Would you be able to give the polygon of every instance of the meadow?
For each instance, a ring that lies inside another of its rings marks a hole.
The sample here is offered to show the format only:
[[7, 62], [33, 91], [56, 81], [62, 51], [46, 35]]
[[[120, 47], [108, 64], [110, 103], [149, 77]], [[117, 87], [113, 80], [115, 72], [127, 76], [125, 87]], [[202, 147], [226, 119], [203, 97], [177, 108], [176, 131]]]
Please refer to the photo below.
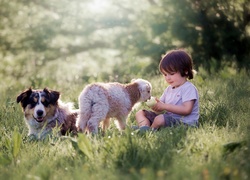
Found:
[[[119, 132], [113, 124], [104, 135], [88, 136], [81, 134], [76, 138], [70, 136], [58, 137], [56, 132], [43, 141], [31, 140], [27, 135], [28, 131], [24, 121], [20, 105], [15, 102], [16, 96], [27, 87], [16, 81], [9, 82], [0, 87], [0, 179], [32, 179], [36, 180], [49, 179], [111, 179], [194, 179], [250, 179], [250, 137], [249, 133], [250, 127], [250, 115], [249, 111], [250, 103], [250, 86], [249, 75], [244, 71], [238, 72], [226, 69], [211, 75], [201, 69], [192, 81], [199, 90], [200, 100], [200, 126], [196, 128], [179, 127], [162, 129], [156, 132], [141, 133], [134, 131], [129, 127], [135, 124], [135, 112], [140, 108], [146, 108], [144, 104], [138, 104], [128, 118], [128, 128], [123, 132]], [[34, 88], [44, 85], [62, 92], [62, 100], [67, 101], [73, 101], [77, 109], [77, 97], [81, 90], [88, 82], [80, 80], [71, 83], [66, 81], [62, 83], [48, 79], [37, 78], [31, 81]], [[161, 75], [145, 77], [153, 84], [153, 95], [159, 97], [167, 85]], [[94, 79], [90, 81], [96, 81], [101, 79]]]

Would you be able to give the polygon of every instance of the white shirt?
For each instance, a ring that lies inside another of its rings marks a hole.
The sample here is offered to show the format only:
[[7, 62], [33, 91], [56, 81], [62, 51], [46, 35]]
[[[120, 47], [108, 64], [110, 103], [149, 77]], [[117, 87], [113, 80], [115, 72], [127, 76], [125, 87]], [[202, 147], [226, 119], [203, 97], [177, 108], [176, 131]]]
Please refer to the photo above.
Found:
[[161, 97], [160, 96], [160, 101], [167, 104], [180, 105], [185, 102], [187, 101], [194, 100], [194, 105], [192, 111], [189, 115], [185, 116], [176, 114], [174, 113], [168, 112], [166, 113], [174, 118], [179, 119], [184, 123], [191, 125], [195, 125], [198, 123], [199, 115], [199, 97], [197, 89], [191, 82], [187, 81], [182, 85], [176, 88], [173, 88], [171, 85], [166, 88], [163, 93]]

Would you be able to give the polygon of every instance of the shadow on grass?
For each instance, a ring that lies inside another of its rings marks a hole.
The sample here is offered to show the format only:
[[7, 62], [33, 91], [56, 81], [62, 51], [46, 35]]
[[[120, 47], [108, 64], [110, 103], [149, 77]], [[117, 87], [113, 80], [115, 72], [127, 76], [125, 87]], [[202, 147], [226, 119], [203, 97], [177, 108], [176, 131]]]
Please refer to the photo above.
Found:
[[121, 170], [124, 174], [129, 173], [136, 175], [145, 173], [142, 171], [150, 170], [153, 172], [158, 172], [158, 170], [164, 170], [168, 167], [170, 167], [172, 162], [172, 158], [176, 152], [177, 147], [181, 141], [185, 138], [188, 128], [183, 126], [178, 127], [170, 128], [165, 128], [160, 130], [156, 132], [146, 132], [143, 134], [135, 134], [131, 131], [127, 131], [124, 140], [120, 142], [120, 147], [118, 152], [117, 150], [116, 158], [114, 159], [116, 167]]

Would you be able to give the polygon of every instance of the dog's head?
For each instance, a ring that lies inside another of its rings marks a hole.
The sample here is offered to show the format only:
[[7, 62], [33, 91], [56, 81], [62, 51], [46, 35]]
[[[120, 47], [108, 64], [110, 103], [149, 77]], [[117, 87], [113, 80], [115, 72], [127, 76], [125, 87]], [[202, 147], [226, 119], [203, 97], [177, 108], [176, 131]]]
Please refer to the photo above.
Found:
[[149, 81], [142, 79], [133, 79], [132, 81], [133, 83], [137, 83], [138, 85], [138, 86], [140, 93], [140, 101], [145, 101], [151, 98], [152, 85], [151, 84]]
[[18, 95], [16, 100], [18, 104], [20, 101], [26, 120], [29, 120], [34, 119], [39, 123], [40, 123], [53, 116], [55, 112], [56, 106], [58, 105], [58, 101], [60, 94], [59, 92], [51, 90], [48, 90], [46, 87], [42, 90], [33, 90], [30, 88]]

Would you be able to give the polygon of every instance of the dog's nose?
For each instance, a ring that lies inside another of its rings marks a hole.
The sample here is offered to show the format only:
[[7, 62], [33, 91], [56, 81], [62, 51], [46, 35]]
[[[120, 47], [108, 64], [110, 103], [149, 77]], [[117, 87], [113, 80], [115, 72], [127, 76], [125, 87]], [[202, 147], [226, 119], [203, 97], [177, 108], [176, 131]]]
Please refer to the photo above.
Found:
[[37, 114], [40, 118], [43, 114], [43, 111], [41, 110], [37, 110]]

